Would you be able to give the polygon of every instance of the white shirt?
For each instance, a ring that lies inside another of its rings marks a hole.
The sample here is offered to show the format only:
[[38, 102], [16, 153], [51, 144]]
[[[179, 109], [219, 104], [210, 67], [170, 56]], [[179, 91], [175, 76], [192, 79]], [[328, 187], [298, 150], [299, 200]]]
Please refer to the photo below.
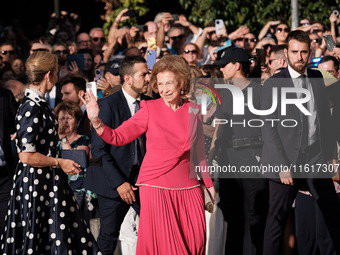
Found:
[[[308, 145], [310, 145], [319, 140], [318, 137], [316, 130], [317, 125], [316, 118], [317, 117], [317, 113], [313, 91], [312, 86], [308, 77], [307, 73], [307, 69], [305, 69], [304, 75], [306, 75], [306, 88], [310, 91], [311, 95], [311, 99], [307, 102], [307, 108], [311, 115], [307, 116], [308, 120]], [[288, 64], [288, 69], [289, 73], [293, 80], [294, 87], [297, 88], [302, 88], [302, 84], [300, 79], [296, 79], [303, 75], [297, 72], [289, 65]]]
[[0, 166], [5, 166], [6, 164], [6, 162], [4, 152], [1, 146], [1, 143], [0, 145]]
[[[140, 95], [137, 99], [134, 98], [125, 91], [124, 87], [123, 85], [122, 90], [123, 94], [127, 101], [128, 105], [128, 106], [132, 117], [135, 113], [135, 108], [136, 106], [135, 101], [138, 100], [140, 101], [141, 99]], [[135, 140], [135, 152], [134, 165], [137, 165], [138, 163], [137, 146], [137, 140]]]
[[124, 86], [122, 87], [122, 91], [124, 95], [125, 99], [126, 98], [130, 111], [132, 117], [135, 113], [135, 105], [136, 107], [135, 101], [138, 100], [140, 101], [141, 100], [140, 96], [136, 99], [131, 96], [125, 91]]

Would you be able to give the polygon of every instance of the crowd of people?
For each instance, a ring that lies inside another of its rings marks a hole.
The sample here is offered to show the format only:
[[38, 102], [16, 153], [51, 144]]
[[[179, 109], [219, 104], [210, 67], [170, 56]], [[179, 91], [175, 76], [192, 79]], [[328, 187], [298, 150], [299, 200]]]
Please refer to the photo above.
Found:
[[[0, 42], [0, 249], [3, 254], [247, 254], [340, 254], [339, 233], [340, 197], [339, 174], [328, 171], [302, 171], [297, 175], [296, 168], [309, 169], [319, 166], [337, 169], [340, 137], [340, 80], [340, 46], [340, 19], [333, 13], [329, 16], [330, 27], [320, 21], [301, 19], [299, 27], [292, 31], [288, 23], [282, 20], [270, 21], [257, 33], [242, 25], [234, 31], [228, 31], [224, 24], [217, 30], [213, 20], [203, 28], [189, 22], [185, 16], [163, 12], [141, 26], [124, 27], [123, 22], [129, 18], [127, 9], [123, 9], [116, 17], [107, 35], [100, 26], [83, 32], [73, 14], [62, 11], [58, 23], [52, 13], [47, 32], [38, 38], [26, 39], [24, 34], [9, 28]], [[264, 165], [281, 167], [285, 171], [247, 174], [240, 174], [240, 168]], [[235, 167], [236, 171], [216, 175], [193, 170], [215, 165]], [[296, 126], [288, 127], [267, 120], [295, 120]], [[236, 92], [242, 99], [243, 115], [237, 113]], [[205, 211], [206, 199], [214, 201], [214, 213]], [[323, 39], [328, 34], [334, 41], [334, 49]], [[263, 126], [239, 124], [254, 121], [262, 121]], [[291, 102], [299, 98], [303, 103], [284, 103], [283, 94]], [[87, 86], [96, 86], [96, 94], [87, 90]], [[228, 84], [227, 89], [221, 87], [214, 89], [215, 84]], [[286, 93], [286, 89], [297, 89], [301, 93]], [[66, 151], [78, 156], [66, 158]], [[82, 163], [79, 155], [85, 155], [86, 163]], [[275, 102], [273, 90], [279, 93]], [[261, 116], [260, 109], [269, 113]]]

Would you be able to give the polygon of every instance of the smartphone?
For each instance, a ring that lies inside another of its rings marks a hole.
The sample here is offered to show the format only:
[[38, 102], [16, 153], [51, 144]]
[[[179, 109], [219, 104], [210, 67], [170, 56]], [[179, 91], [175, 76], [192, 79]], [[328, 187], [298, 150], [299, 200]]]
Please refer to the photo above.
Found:
[[312, 58], [312, 62], [314, 67], [317, 67], [320, 61], [321, 61], [321, 57], [314, 57], [316, 58]]
[[173, 22], [176, 21], [180, 20], [179, 19], [179, 15], [177, 14], [172, 14]]
[[154, 37], [151, 37], [147, 38], [147, 46], [148, 48], [152, 48], [156, 46], [156, 38]]
[[265, 49], [256, 49], [256, 54], [260, 62], [261, 66], [265, 66], [266, 64], [266, 53]]
[[139, 30], [141, 32], [147, 32], [148, 30], [148, 29], [147, 25], [136, 25], [136, 26]]
[[231, 39], [228, 39], [222, 46], [216, 47], [218, 48], [214, 51], [217, 52], [218, 52], [227, 48], [231, 46], [232, 46], [232, 42]]
[[323, 35], [324, 40], [325, 40], [328, 51], [332, 52], [335, 46], [335, 44], [333, 38], [331, 34], [326, 34], [328, 35]]
[[122, 15], [124, 16], [135, 17], [139, 16], [139, 10], [128, 10], [127, 12]]
[[148, 50], [147, 53], [147, 63], [149, 67], [149, 70], [152, 70], [153, 67], [156, 62], [157, 52], [154, 50]]
[[84, 70], [84, 55], [82, 54], [71, 54], [67, 56], [67, 65], [69, 72], [70, 70], [71, 63], [75, 61], [77, 63], [78, 67], [80, 70]]
[[89, 92], [91, 90], [94, 95], [97, 101], [97, 91], [96, 82], [87, 82], [86, 85], [86, 91]]
[[224, 23], [222, 19], [216, 19], [215, 21], [215, 25], [216, 33], [217, 35], [222, 33], [224, 29], [225, 28]]
[[104, 70], [102, 69], [96, 69], [95, 72], [96, 81], [100, 80], [100, 78], [104, 78]]

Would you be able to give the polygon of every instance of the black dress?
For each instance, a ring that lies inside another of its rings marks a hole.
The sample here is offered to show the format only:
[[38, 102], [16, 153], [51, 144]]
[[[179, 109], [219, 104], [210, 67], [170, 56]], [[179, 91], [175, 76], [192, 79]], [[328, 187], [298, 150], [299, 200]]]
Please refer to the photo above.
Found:
[[[76, 200], [68, 183], [67, 176], [61, 169], [49, 167], [42, 168], [30, 166], [19, 161], [14, 179], [4, 235], [1, 239], [1, 254], [78, 254], [99, 254], [95, 241], [79, 210]], [[54, 157], [58, 154], [57, 147], [58, 140], [57, 131], [57, 122], [54, 115], [40, 92], [34, 89], [27, 89], [25, 100], [19, 108], [16, 119], [17, 136], [16, 140], [18, 152], [38, 152], [47, 156]]]

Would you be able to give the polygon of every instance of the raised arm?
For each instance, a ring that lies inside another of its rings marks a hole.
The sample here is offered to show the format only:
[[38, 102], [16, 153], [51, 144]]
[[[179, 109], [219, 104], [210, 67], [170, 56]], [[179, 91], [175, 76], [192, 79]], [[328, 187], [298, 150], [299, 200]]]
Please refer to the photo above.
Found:
[[259, 42], [268, 32], [271, 26], [274, 26], [279, 24], [281, 22], [278, 20], [276, 21], [268, 21], [266, 24], [261, 30], [258, 36], [258, 37]]
[[134, 116], [117, 128], [113, 129], [105, 125], [99, 117], [100, 109], [91, 90], [89, 94], [88, 91], [85, 95], [85, 99], [81, 99], [86, 106], [87, 113], [92, 125], [96, 132], [106, 143], [111, 144], [117, 146], [121, 146], [127, 144], [131, 142], [137, 138], [146, 131], [147, 121], [147, 110], [142, 107]]

